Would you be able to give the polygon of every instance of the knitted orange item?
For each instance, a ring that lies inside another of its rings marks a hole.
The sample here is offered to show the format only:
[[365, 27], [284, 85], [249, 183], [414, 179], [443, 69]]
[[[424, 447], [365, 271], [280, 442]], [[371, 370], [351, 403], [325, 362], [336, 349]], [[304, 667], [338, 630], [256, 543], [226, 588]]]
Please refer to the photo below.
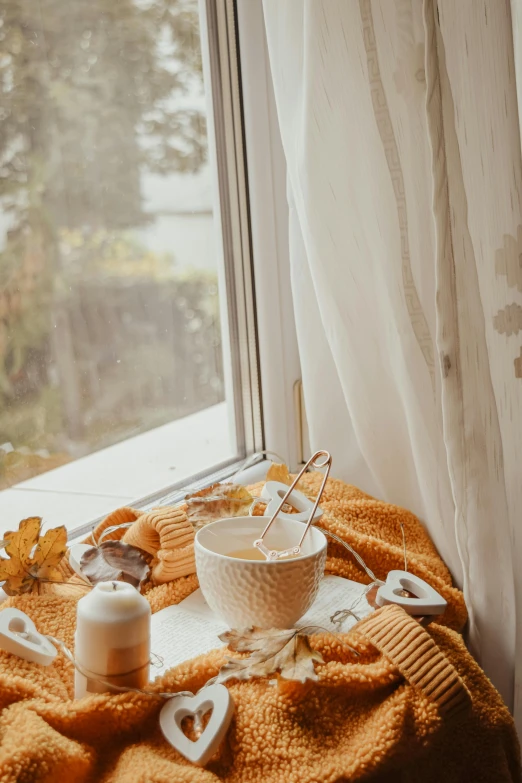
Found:
[[[318, 683], [280, 682], [283, 687], [274, 687], [265, 679], [227, 684], [237, 709], [226, 738], [206, 769], [198, 769], [185, 760], [163, 739], [157, 720], [162, 701], [136, 693], [95, 695], [73, 702], [73, 666], [60, 655], [51, 667], [44, 668], [0, 651], [0, 782], [7, 783], [56, 781], [60, 783], [339, 783], [364, 780], [374, 783], [420, 783], [517, 782], [521, 780], [519, 750], [512, 719], [494, 688], [468, 653], [458, 633], [434, 624], [425, 630], [396, 607], [385, 607], [357, 625], [349, 634], [311, 636], [312, 647], [321, 653], [326, 663], [317, 665]], [[75, 602], [69, 599], [21, 596], [7, 602], [32, 615], [38, 630], [58, 637], [72, 647], [75, 621]], [[224, 664], [225, 650], [217, 650], [173, 669], [154, 683], [154, 690], [196, 692]], [[152, 590], [149, 596], [170, 587], [169, 600], [180, 600], [194, 576]]]
[[[187, 575], [195, 573], [194, 545], [194, 530], [187, 518], [184, 507], [160, 507], [148, 512], [127, 507], [123, 507], [111, 513], [95, 527], [93, 531], [84, 541], [90, 544], [99, 543], [103, 536], [103, 541], [112, 540], [120, 540], [137, 547], [150, 555], [151, 577], [153, 585], [159, 585]], [[81, 579], [73, 576], [73, 572], [65, 558], [59, 566], [62, 578], [81, 584]], [[121, 527], [104, 535], [108, 528], [124, 524], [135, 523], [130, 527]], [[52, 591], [61, 594], [66, 592], [62, 588], [58, 589], [53, 586]]]
[[391, 605], [374, 614], [359, 624], [357, 630], [367, 638], [396, 665], [408, 682], [418, 687], [429, 699], [437, 704], [440, 713], [448, 717], [453, 717], [469, 706], [469, 693], [454, 668], [442, 654], [432, 639], [415, 619], [406, 614], [400, 607]]
[[[85, 543], [99, 544], [102, 535], [109, 527], [113, 527], [136, 521], [144, 512], [139, 510], [128, 507], [122, 507], [109, 514], [104, 520], [97, 525], [92, 534], [85, 539]], [[103, 540], [120, 540], [126, 529], [122, 528], [103, 535]]]
[[[405, 531], [409, 571], [424, 579], [446, 599], [448, 606], [440, 623], [461, 631], [468, 617], [462, 593], [453, 587], [450, 573], [438, 554], [429, 536], [415, 515], [405, 509], [375, 499], [355, 487], [335, 479], [328, 479], [321, 503], [324, 514], [318, 525], [341, 537], [357, 551], [378, 578], [385, 579], [388, 572], [394, 569], [404, 569], [404, 558], [401, 523]], [[109, 538], [121, 538], [155, 555], [152, 565], [152, 578], [156, 584], [195, 572], [192, 526], [186, 519], [184, 507], [165, 507], [147, 512], [124, 508], [110, 514], [94, 531], [96, 541], [107, 526], [126, 521], [138, 520], [127, 532], [124, 528], [111, 534]], [[341, 545], [329, 540], [326, 572], [367, 584], [370, 580], [351, 555]], [[322, 477], [320, 473], [308, 473], [300, 481], [300, 488], [312, 497], [317, 493]], [[253, 496], [260, 496], [264, 481], [248, 487]], [[255, 514], [262, 514], [265, 506], [261, 503], [255, 507]]]
[[[50, 668], [25, 662], [0, 650], [0, 783], [23, 781], [56, 781], [68, 783], [337, 783], [362, 780], [377, 783], [462, 783], [470, 781], [521, 781], [519, 750], [512, 719], [496, 691], [467, 651], [458, 633], [434, 622], [427, 631], [397, 607], [389, 606], [369, 616], [347, 634], [312, 636], [311, 645], [322, 654], [325, 663], [316, 665], [319, 681], [302, 684], [280, 680], [277, 688], [262, 680], [227, 683], [237, 709], [225, 742], [204, 771], [189, 764], [162, 738], [157, 719], [162, 702], [140, 694], [96, 695], [73, 702], [73, 666], [60, 654]], [[321, 505], [326, 512], [320, 524], [351, 543], [381, 579], [392, 568], [403, 568], [402, 540], [399, 521], [405, 526], [409, 569], [431, 583], [449, 602], [443, 621], [460, 628], [467, 617], [461, 593], [452, 587], [450, 575], [418, 520], [407, 511], [380, 502], [345, 484], [329, 479]], [[72, 648], [77, 600], [53, 596], [21, 596], [5, 602], [30, 614], [39, 630], [62, 639]], [[227, 654], [221, 649], [176, 667], [156, 681], [153, 688], [161, 691], [196, 690], [217, 673]], [[153, 612], [182, 600], [198, 586], [195, 574], [154, 587], [149, 582], [146, 594]], [[328, 570], [366, 583], [366, 575], [341, 546], [329, 545]], [[166, 537], [172, 510], [155, 511], [143, 528]], [[144, 513], [122, 508], [96, 528], [95, 538], [116, 520], [140, 522]], [[307, 491], [317, 490], [318, 476], [305, 476]], [[124, 528], [109, 535], [119, 538], [126, 532]], [[257, 494], [262, 484], [251, 489]]]
[[161, 584], [195, 572], [194, 545], [194, 528], [188, 520], [184, 509], [177, 507], [161, 507], [141, 515], [132, 527], [127, 530], [122, 538], [124, 542], [140, 548], [154, 556], [151, 575], [154, 584]]

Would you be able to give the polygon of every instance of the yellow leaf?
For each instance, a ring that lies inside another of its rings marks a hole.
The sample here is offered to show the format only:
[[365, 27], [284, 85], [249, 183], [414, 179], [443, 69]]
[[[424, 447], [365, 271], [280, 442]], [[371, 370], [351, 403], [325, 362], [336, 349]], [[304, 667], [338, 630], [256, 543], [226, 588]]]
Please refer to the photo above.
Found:
[[33, 583], [33, 581], [25, 570], [24, 565], [17, 557], [10, 559], [0, 559], [0, 582], [4, 581], [3, 588], [8, 595], [14, 595], [30, 591]]
[[[277, 481], [286, 484], [287, 486], [291, 485], [294, 479], [289, 470], [286, 464], [282, 464], [272, 463], [267, 472], [266, 481]], [[304, 487], [298, 482], [295, 488], [296, 489], [302, 492], [310, 499], [315, 500], [315, 495], [309, 492], [306, 487]], [[285, 507], [282, 510], [287, 511]]]
[[33, 576], [43, 579], [52, 579], [51, 572], [56, 580], [62, 578], [56, 567], [61, 561], [67, 550], [67, 534], [65, 526], [62, 526], [49, 530], [40, 538], [30, 565], [30, 571]]
[[282, 464], [272, 463], [269, 468], [266, 477], [266, 481], [278, 481], [290, 486], [292, 482], [292, 478], [289, 472], [289, 470], [286, 464]]
[[[57, 567], [66, 552], [66, 544], [67, 534], [64, 526], [47, 531], [40, 539], [41, 518], [33, 517], [21, 521], [18, 532], [8, 532], [5, 537], [5, 551], [9, 555], [9, 559], [0, 558], [0, 580], [6, 593], [10, 595], [39, 591], [41, 581], [63, 581]], [[30, 556], [34, 548], [34, 557]]]
[[7, 532], [5, 538], [8, 542], [5, 548], [6, 553], [12, 558], [19, 560], [24, 565], [28, 559], [33, 548], [37, 542], [41, 526], [41, 517], [33, 517], [22, 520], [20, 523], [18, 531], [14, 532]]
[[0, 581], [8, 578], [14, 575], [22, 569], [22, 565], [19, 560], [15, 559], [10, 559], [0, 558]]

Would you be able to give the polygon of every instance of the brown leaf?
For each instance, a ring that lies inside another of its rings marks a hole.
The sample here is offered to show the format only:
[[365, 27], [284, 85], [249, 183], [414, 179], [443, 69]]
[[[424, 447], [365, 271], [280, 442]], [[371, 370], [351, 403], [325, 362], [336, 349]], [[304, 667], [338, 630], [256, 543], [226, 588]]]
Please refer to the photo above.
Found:
[[187, 496], [184, 501], [187, 505], [187, 517], [196, 529], [206, 524], [221, 518], [246, 515], [253, 501], [253, 497], [244, 486], [233, 484], [216, 484], [192, 495]]
[[301, 682], [318, 679], [314, 666], [314, 661], [323, 662], [323, 658], [318, 652], [311, 649], [308, 637], [297, 629], [287, 630], [264, 630], [253, 628], [242, 631], [233, 630], [222, 634], [219, 638], [228, 644], [233, 651], [252, 653], [245, 659], [230, 658], [217, 675], [215, 682], [222, 683], [230, 679], [247, 680], [254, 677], [267, 677], [279, 671], [282, 678]]
[[324, 663], [323, 658], [319, 652], [312, 650], [307, 636], [302, 634], [297, 634], [276, 657], [274, 663], [275, 667], [280, 670], [280, 676], [284, 679], [304, 682], [309, 679], [317, 679], [313, 662]]
[[110, 540], [101, 543], [98, 547], [94, 547], [85, 552], [81, 559], [80, 565], [82, 572], [93, 585], [103, 581], [121, 581], [129, 583], [138, 588], [149, 574], [150, 569], [140, 550], [133, 546], [118, 540]]

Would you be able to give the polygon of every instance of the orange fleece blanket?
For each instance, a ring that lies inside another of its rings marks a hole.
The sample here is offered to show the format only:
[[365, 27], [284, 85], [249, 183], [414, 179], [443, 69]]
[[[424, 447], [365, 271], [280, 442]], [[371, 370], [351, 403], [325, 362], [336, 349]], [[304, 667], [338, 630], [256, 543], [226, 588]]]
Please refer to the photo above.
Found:
[[[316, 666], [319, 682], [301, 684], [280, 681], [276, 687], [265, 680], [228, 683], [237, 710], [225, 741], [205, 770], [192, 766], [167, 743], [159, 730], [158, 714], [163, 702], [141, 694], [95, 695], [73, 701], [73, 666], [60, 654], [51, 668], [25, 662], [0, 650], [0, 783], [48, 781], [83, 783], [214, 783], [218, 781], [254, 783], [329, 783], [361, 780], [394, 782], [521, 781], [519, 750], [513, 722], [498, 694], [467, 651], [459, 633], [467, 617], [463, 599], [419, 521], [407, 511], [376, 500], [339, 481], [329, 480], [321, 505], [325, 511], [321, 525], [350, 542], [380, 579], [391, 569], [403, 567], [401, 520], [406, 532], [409, 570], [430, 582], [449, 602], [445, 615], [425, 629], [397, 607], [384, 607], [345, 634], [321, 634], [311, 638], [312, 646], [322, 654], [325, 662]], [[41, 632], [57, 636], [72, 648], [76, 605], [74, 598], [55, 596], [20, 596], [5, 602], [30, 614]], [[162, 691], [197, 690], [218, 671], [228, 651], [221, 649], [176, 667], [157, 680], [152, 688]], [[153, 612], [183, 599], [198, 586], [194, 574], [147, 590]], [[369, 580], [342, 546], [330, 544], [327, 571], [363, 582]], [[312, 474], [304, 482], [307, 489], [314, 490], [319, 479]]]

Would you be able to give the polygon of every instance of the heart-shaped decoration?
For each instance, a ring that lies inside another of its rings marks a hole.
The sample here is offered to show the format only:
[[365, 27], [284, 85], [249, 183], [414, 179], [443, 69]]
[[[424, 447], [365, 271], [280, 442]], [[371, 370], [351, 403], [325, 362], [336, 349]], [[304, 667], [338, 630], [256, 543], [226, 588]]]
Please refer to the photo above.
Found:
[[[284, 512], [278, 513], [278, 518], [296, 521], [307, 522], [313, 509], [314, 503], [310, 500], [301, 492], [294, 489], [288, 498], [287, 502], [296, 509], [298, 513], [291, 514]], [[268, 502], [264, 514], [271, 517], [276, 511], [282, 500], [290, 487], [281, 482], [275, 481], [269, 481], [264, 484], [261, 497]], [[317, 522], [324, 513], [318, 506], [313, 518], [313, 523]]]
[[[376, 602], [380, 607], [389, 604], [396, 604], [400, 606], [409, 614], [413, 616], [432, 615], [442, 614], [446, 609], [447, 601], [425, 581], [411, 573], [400, 570], [393, 570], [388, 573], [385, 585], [379, 587], [376, 597]], [[405, 590], [413, 594], [414, 598], [400, 594]]]
[[25, 660], [47, 666], [51, 664], [57, 655], [57, 651], [53, 644], [43, 635], [38, 632], [34, 623], [24, 612], [14, 608], [6, 608], [0, 612], [0, 648]]
[[[182, 695], [173, 697], [167, 701], [160, 713], [160, 727], [167, 741], [182, 755], [190, 761], [197, 765], [204, 766], [216, 752], [228, 729], [234, 713], [234, 704], [227, 688], [219, 683], [204, 688], [195, 696]], [[190, 740], [184, 733], [181, 726], [183, 719], [189, 716], [193, 716], [197, 713], [204, 714], [212, 709], [210, 720], [197, 741]]]

